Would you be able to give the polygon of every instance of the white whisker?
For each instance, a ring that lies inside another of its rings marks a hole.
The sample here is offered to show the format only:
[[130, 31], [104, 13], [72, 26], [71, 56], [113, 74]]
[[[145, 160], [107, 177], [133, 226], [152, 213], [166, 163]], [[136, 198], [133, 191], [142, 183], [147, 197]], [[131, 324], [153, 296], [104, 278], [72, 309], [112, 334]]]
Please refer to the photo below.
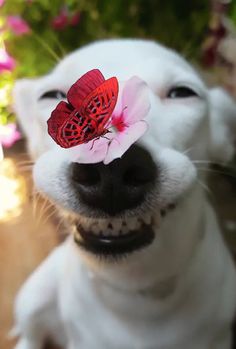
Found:
[[206, 193], [212, 195], [213, 194], [211, 189], [203, 182], [198, 178], [197, 177], [197, 181], [199, 184], [204, 190], [204, 191], [208, 192]]

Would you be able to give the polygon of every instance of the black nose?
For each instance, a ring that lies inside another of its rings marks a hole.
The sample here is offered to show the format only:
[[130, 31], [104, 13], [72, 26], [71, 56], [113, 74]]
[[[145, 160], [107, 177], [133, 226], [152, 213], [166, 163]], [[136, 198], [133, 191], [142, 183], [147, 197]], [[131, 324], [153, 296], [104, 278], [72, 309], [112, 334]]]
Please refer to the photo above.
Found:
[[157, 175], [157, 169], [148, 151], [134, 144], [121, 158], [114, 161], [107, 165], [102, 163], [94, 164], [82, 164], [74, 163], [71, 165], [73, 186], [75, 186], [79, 196], [80, 201], [93, 209], [100, 210], [110, 215], [115, 215], [125, 210], [134, 208], [141, 204], [144, 200], [146, 195], [155, 183]]

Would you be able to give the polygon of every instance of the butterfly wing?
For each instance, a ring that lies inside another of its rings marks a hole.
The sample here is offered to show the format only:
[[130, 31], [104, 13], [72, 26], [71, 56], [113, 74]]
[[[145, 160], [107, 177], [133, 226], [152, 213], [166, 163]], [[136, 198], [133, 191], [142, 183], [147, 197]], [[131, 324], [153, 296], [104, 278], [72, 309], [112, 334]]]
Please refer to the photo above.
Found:
[[[64, 148], [68, 148], [85, 143], [86, 143], [95, 138], [104, 135], [107, 131], [105, 127], [112, 114], [116, 104], [118, 96], [118, 80], [114, 77], [105, 81], [103, 75], [96, 69], [89, 72], [80, 78], [69, 91], [67, 96], [70, 103], [60, 102], [57, 108], [53, 112], [51, 117], [48, 121], [49, 133], [58, 144]], [[80, 106], [75, 109], [75, 105]]]
[[104, 83], [105, 79], [101, 72], [97, 69], [93, 69], [85, 74], [72, 85], [67, 94], [67, 98], [69, 102], [75, 109], [79, 109], [82, 105], [84, 100], [97, 88]]
[[59, 134], [59, 130], [66, 124], [68, 119], [69, 119], [72, 112], [73, 112], [73, 108], [67, 103], [63, 101], [61, 101], [53, 111], [50, 118], [49, 118], [47, 122], [48, 126], [48, 132], [50, 136], [54, 139], [54, 141], [63, 147], [63, 141], [61, 145], [61, 143], [58, 139]]
[[83, 111], [80, 112], [76, 111], [70, 115], [69, 119], [60, 127], [58, 134], [58, 142], [63, 148], [68, 148], [88, 142], [98, 136], [97, 132], [97, 128], [96, 121], [91, 119], [83, 113]]
[[112, 77], [104, 82], [93, 91], [89, 95], [83, 102], [81, 109], [82, 113], [91, 120], [95, 121], [97, 126], [97, 132], [98, 136], [103, 133], [104, 129], [110, 118], [115, 107], [117, 101], [118, 95], [118, 82], [116, 78]]

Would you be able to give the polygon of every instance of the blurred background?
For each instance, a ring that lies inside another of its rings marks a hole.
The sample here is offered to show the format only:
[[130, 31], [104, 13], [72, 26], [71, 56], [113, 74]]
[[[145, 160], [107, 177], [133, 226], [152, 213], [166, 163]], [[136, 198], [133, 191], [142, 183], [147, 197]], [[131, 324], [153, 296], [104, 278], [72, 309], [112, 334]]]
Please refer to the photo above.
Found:
[[[56, 65], [66, 54], [83, 45], [98, 39], [134, 37], [153, 39], [179, 51], [198, 69], [209, 85], [219, 84], [225, 87], [232, 96], [236, 97], [236, 0], [167, 0], [112, 0], [0, 0], [0, 285], [0, 348], [7, 349], [12, 347], [12, 342], [7, 339], [7, 335], [12, 325], [12, 304], [17, 290], [24, 280], [38, 264], [63, 237], [63, 224], [55, 214], [54, 208], [34, 190], [31, 178], [31, 171], [33, 164], [26, 151], [24, 136], [19, 129], [13, 112], [11, 93], [15, 80], [22, 77], [34, 77], [46, 73]], [[209, 197], [218, 212], [221, 224], [227, 241], [234, 254], [236, 250], [236, 170], [235, 161], [226, 168], [218, 165], [203, 169], [209, 172]]]

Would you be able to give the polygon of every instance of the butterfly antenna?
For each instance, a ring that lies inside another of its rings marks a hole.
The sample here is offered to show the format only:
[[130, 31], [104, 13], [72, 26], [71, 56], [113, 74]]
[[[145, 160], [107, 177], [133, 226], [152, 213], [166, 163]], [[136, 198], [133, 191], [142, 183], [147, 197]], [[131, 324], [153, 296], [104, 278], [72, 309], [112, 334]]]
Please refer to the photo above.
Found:
[[94, 145], [95, 141], [99, 139], [99, 137], [98, 137], [94, 139], [92, 143], [92, 145], [90, 149], [91, 150], [92, 150]]

